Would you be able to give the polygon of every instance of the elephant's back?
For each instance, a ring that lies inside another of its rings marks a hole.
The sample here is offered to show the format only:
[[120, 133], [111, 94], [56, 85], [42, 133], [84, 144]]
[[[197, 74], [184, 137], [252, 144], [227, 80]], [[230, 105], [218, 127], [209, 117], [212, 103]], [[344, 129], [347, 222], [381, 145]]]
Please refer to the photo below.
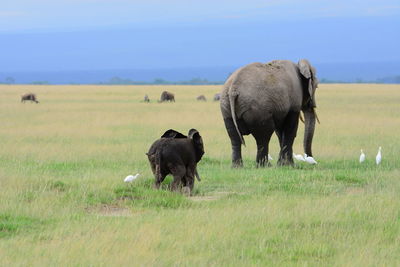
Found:
[[290, 62], [282, 61], [275, 61], [267, 64], [255, 63], [249, 65], [245, 68], [237, 75], [237, 79], [233, 83], [232, 87], [236, 92], [237, 96], [238, 116], [249, 110], [265, 113], [263, 114], [275, 114], [283, 110], [288, 110], [290, 105], [288, 96], [289, 92], [286, 88], [292, 86], [288, 73], [291, 67]]
[[262, 69], [263, 63], [256, 62], [244, 66], [238, 69], [229, 76], [224, 85], [221, 92], [220, 105], [222, 114], [224, 118], [231, 117], [230, 103], [229, 96], [237, 96], [241, 98], [238, 101], [239, 107], [236, 107], [237, 111], [239, 111], [238, 115], [240, 116], [241, 107], [250, 94], [251, 93], [247, 89], [254, 86], [256, 81], [255, 76], [262, 74], [258, 72]]

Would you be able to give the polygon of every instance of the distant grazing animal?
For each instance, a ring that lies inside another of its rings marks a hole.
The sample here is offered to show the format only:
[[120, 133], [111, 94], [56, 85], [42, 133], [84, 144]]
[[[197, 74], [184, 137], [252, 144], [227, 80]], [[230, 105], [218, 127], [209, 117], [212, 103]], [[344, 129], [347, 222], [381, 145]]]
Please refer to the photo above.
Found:
[[163, 91], [161, 95], [161, 97], [159, 101], [160, 102], [167, 102], [165, 101], [175, 102], [175, 98], [173, 93], [167, 91]]
[[359, 158], [359, 162], [362, 163], [365, 161], [366, 157], [366, 156], [363, 151], [363, 149], [361, 149], [361, 153]]
[[222, 94], [218, 93], [216, 95], [215, 93], [213, 100], [216, 101], [220, 101], [221, 95]]
[[315, 110], [316, 105], [315, 98], [315, 92], [318, 85], [315, 68], [307, 60], [303, 59], [296, 63], [285, 60], [275, 60], [268, 63], [253, 63], [236, 70], [225, 82], [221, 95], [220, 106], [226, 129], [230, 139], [232, 148], [232, 167], [239, 167], [243, 165], [241, 153], [241, 144], [246, 145], [242, 135], [253, 135], [256, 141], [257, 147], [256, 161], [258, 166], [265, 166], [269, 149], [269, 142], [274, 131], [279, 138], [280, 151], [277, 165], [293, 165], [293, 143], [297, 133], [300, 112], [303, 112], [305, 121], [304, 150], [308, 155], [312, 157], [312, 142], [317, 118]]
[[147, 94], [144, 96], [144, 102], [150, 102], [150, 100]]
[[199, 101], [206, 101], [206, 97], [203, 95], [201, 95], [197, 97], [196, 100]]
[[378, 152], [376, 156], [376, 163], [378, 166], [381, 162], [382, 158], [381, 150], [381, 147], [379, 147]]
[[33, 101], [34, 102], [39, 103], [39, 101], [37, 101], [36, 95], [32, 93], [26, 93], [28, 94], [21, 95], [21, 102], [29, 101]]
[[204, 147], [202, 138], [196, 129], [189, 130], [188, 137], [172, 129], [165, 132], [161, 137], [152, 144], [147, 154], [151, 167], [153, 173], [155, 177], [155, 182], [154, 186], [158, 189], [168, 174], [172, 174], [174, 179], [171, 185], [171, 190], [176, 191], [182, 186], [184, 191], [190, 195], [194, 186], [194, 179], [195, 175], [200, 181], [197, 171], [197, 164], [201, 159], [204, 153]]

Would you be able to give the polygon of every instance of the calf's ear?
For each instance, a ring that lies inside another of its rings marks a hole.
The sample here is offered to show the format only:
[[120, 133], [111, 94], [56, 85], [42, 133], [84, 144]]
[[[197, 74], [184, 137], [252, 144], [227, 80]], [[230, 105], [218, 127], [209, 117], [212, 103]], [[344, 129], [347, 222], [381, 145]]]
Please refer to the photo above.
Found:
[[204, 153], [204, 149], [203, 140], [199, 133], [196, 129], [190, 129], [188, 135], [189, 138], [192, 139], [195, 145], [196, 150], [203, 155]]
[[166, 131], [161, 137], [162, 138], [187, 138], [187, 136], [183, 135], [183, 134], [172, 129], [170, 129]]

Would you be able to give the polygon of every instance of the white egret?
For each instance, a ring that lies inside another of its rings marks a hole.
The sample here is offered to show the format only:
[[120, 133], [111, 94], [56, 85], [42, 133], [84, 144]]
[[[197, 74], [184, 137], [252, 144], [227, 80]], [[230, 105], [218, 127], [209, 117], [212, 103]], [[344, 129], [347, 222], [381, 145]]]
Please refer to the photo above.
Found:
[[129, 183], [130, 183], [139, 177], [139, 173], [135, 174], [137, 175], [128, 175], [124, 180], [124, 182]]
[[268, 155], [268, 161], [272, 161], [273, 159], [271, 155], [269, 153]]
[[307, 153], [306, 155], [305, 153], [304, 158], [307, 163], [314, 165], [312, 164], [317, 164], [316, 160], [312, 157], [311, 156], [307, 156]]
[[376, 156], [376, 163], [378, 166], [381, 162], [382, 158], [381, 151], [381, 147], [379, 147], [378, 152]]
[[359, 158], [359, 162], [361, 163], [365, 161], [366, 157], [366, 156], [363, 151], [363, 149], [361, 149], [361, 153]]
[[293, 153], [293, 156], [296, 160], [301, 161], [305, 161], [305, 159], [301, 154], [297, 154]]

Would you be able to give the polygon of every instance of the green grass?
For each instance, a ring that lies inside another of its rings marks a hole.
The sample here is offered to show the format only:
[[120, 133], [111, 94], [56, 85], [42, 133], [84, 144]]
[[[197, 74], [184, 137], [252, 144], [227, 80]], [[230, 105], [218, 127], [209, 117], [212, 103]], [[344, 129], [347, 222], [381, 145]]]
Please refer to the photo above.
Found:
[[[321, 85], [317, 92], [318, 115], [321, 121], [316, 130], [313, 148], [318, 165], [314, 166], [299, 163], [294, 167], [277, 167], [275, 160], [269, 168], [255, 168], [256, 145], [252, 137], [246, 136], [247, 147], [243, 148], [244, 169], [230, 169], [230, 143], [223, 125], [218, 102], [195, 102], [195, 96], [203, 94], [209, 99], [220, 90], [220, 86], [0, 86], [0, 234], [0, 266], [177, 266], [274, 266], [278, 265], [291, 266], [400, 266], [400, 163], [399, 156], [400, 109], [400, 87], [396, 85], [341, 85]], [[190, 198], [167, 190], [172, 177], [167, 177], [160, 191], [152, 188], [154, 179], [145, 153], [153, 142], [170, 127], [186, 134], [190, 128], [197, 128], [203, 137], [206, 153], [198, 166], [202, 181], [195, 183], [194, 196]], [[160, 104], [154, 102], [165, 88], [175, 93], [177, 102]], [[29, 91], [36, 93], [41, 104], [19, 103], [19, 95]], [[301, 124], [294, 147], [295, 153], [301, 153], [304, 128]], [[269, 152], [276, 159], [279, 152], [277, 138], [273, 136]], [[377, 167], [374, 160], [379, 145], [383, 147], [383, 162]], [[131, 184], [122, 183], [125, 176], [140, 173], [140, 178]], [[358, 159], [361, 147], [367, 155], [366, 163], [359, 165]], [[153, 103], [141, 103], [144, 94], [148, 94]]]

